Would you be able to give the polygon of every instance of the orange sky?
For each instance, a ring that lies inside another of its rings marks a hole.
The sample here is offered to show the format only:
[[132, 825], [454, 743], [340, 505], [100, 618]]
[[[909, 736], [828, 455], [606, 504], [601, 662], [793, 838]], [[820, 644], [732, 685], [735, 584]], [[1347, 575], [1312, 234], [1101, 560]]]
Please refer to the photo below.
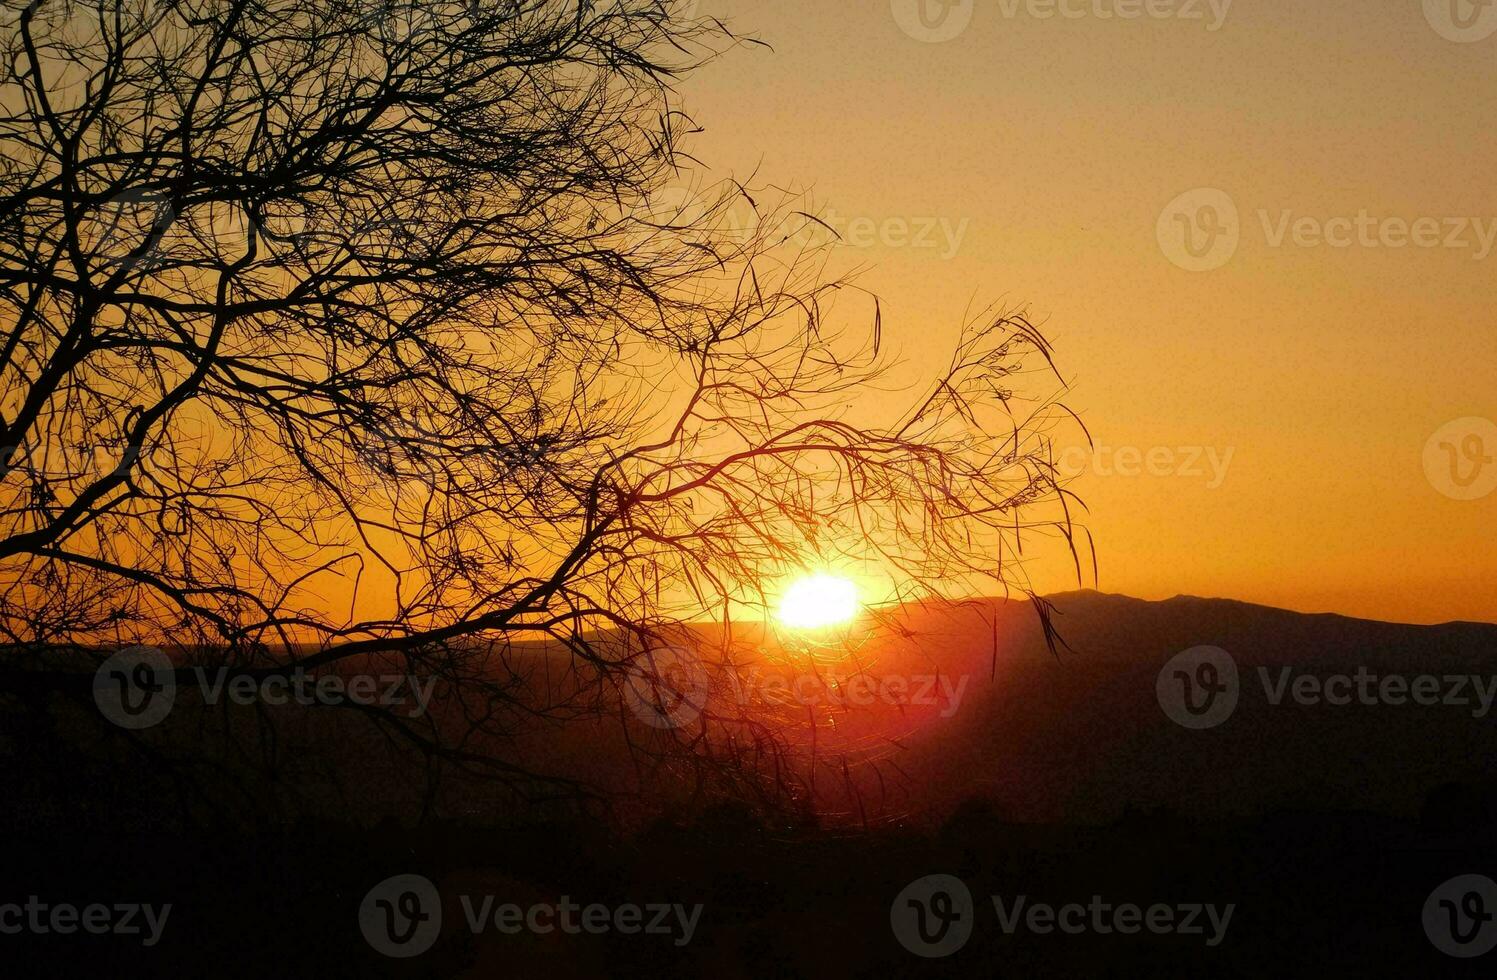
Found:
[[[1492, 190], [1497, 148], [1497, 7], [1470, 8], [1479, 19], [1464, 33], [1448, 20], [1448, 0], [1385, 3], [1192, 0], [955, 0], [944, 22], [935, 1], [700, 0], [698, 8], [776, 46], [736, 51], [685, 84], [686, 105], [707, 128], [695, 151], [719, 172], [805, 186], [855, 243], [844, 256], [885, 299], [885, 338], [905, 352], [910, 382], [936, 369], [970, 305], [1021, 305], [1046, 326], [1102, 454], [1071, 457], [1098, 543], [1102, 588], [1155, 599], [1184, 592], [1419, 623], [1497, 617], [1497, 461], [1478, 468], [1462, 454], [1497, 456], [1497, 193]], [[1074, 587], [1059, 565], [1045, 587]], [[1458, 458], [1464, 490], [1449, 478], [1451, 450]], [[916, 3], [931, 2], [921, 28]]]

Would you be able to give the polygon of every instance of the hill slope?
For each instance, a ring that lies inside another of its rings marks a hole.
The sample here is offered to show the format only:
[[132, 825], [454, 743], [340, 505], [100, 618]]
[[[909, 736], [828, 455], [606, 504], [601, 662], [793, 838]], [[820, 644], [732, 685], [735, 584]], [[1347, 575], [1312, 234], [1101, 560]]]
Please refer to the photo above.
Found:
[[[1365, 810], [1393, 816], [1415, 816], [1433, 790], [1450, 782], [1491, 791], [1497, 754], [1497, 720], [1488, 709], [1497, 684], [1497, 626], [1463, 623], [1411, 626], [1291, 612], [1233, 601], [1182, 597], [1155, 603], [1089, 591], [1053, 596], [1056, 625], [1069, 649], [1050, 654], [1032, 608], [1000, 600], [952, 610], [915, 610], [905, 620], [913, 635], [897, 660], [908, 666], [922, 656], [972, 680], [961, 710], [911, 744], [910, 769], [921, 786], [912, 796], [939, 813], [974, 795], [992, 800], [1001, 813], [1017, 821], [1086, 822], [1111, 820], [1130, 808], [1165, 808], [1196, 816], [1228, 818], [1279, 810]], [[1193, 731], [1172, 721], [1160, 705], [1160, 670], [1178, 653], [1204, 644], [1228, 652], [1238, 669], [1238, 706], [1216, 726]], [[1423, 674], [1439, 680], [1422, 682], [1425, 699], [1451, 703], [1415, 704], [1401, 685]], [[1328, 704], [1325, 694], [1351, 696], [1348, 704]], [[1366, 677], [1364, 699], [1356, 686], [1359, 669]]]

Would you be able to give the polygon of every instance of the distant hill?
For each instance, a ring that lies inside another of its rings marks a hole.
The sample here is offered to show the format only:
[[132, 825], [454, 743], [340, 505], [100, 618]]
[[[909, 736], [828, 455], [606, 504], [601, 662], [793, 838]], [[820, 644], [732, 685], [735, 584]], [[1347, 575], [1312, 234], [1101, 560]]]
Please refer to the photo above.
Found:
[[[233, 833], [181, 833], [171, 819], [183, 801], [175, 778], [221, 793], [203, 766], [160, 769], [157, 755], [110, 750], [87, 703], [57, 714], [56, 733], [75, 740], [40, 742], [36, 715], [0, 710], [0, 759], [10, 796], [0, 815], [9, 895], [134, 896], [176, 903], [167, 940], [147, 952], [152, 975], [198, 972], [204, 949], [232, 976], [301, 975], [410, 976], [405, 961], [383, 961], [354, 927], [354, 908], [375, 882], [416, 872], [439, 884], [445, 898], [444, 940], [420, 960], [422, 976], [607, 975], [738, 976], [806, 976], [1057, 975], [1066, 976], [1457, 975], [1421, 929], [1420, 910], [1434, 889], [1454, 876], [1497, 867], [1492, 801], [1497, 720], [1458, 706], [1271, 705], [1260, 689], [1257, 667], [1326, 676], [1357, 671], [1497, 675], [1497, 626], [1402, 626], [1185, 597], [1155, 603], [1085, 591], [1051, 597], [1064, 646], [1053, 654], [1031, 604], [998, 600], [907, 607], [863, 620], [822, 645], [752, 628], [734, 631], [733, 661], [751, 713], [779, 726], [777, 745], [741, 740], [728, 722], [712, 721], [703, 740], [720, 766], [810, 768], [818, 817], [801, 822], [769, 807], [755, 813], [752, 780], [736, 802], [709, 798], [691, 765], [649, 752], [668, 736], [623, 707], [563, 724], [533, 726], [500, 747], [518, 763], [590, 779], [638, 833], [617, 836], [606, 819], [448, 779], [428, 821], [415, 826], [424, 771], [342, 712], [283, 709], [275, 748], [289, 760], [274, 783], [247, 787], [297, 801], [298, 822]], [[1179, 935], [1005, 933], [987, 912], [958, 960], [916, 963], [889, 930], [892, 897], [935, 872], [959, 876], [977, 897], [1030, 895], [1037, 902], [1217, 902], [1239, 910], [1221, 948]], [[471, 893], [524, 902], [572, 898], [702, 902], [704, 926], [690, 947], [618, 941], [616, 936], [470, 934], [456, 896]], [[1169, 719], [1158, 698], [1160, 669], [1179, 653], [1204, 644], [1228, 651], [1241, 679], [1236, 709], [1210, 729], [1190, 730]], [[233, 765], [216, 733], [226, 727], [263, 750], [255, 708], [177, 713], [149, 734], [165, 754], [203, 747]], [[560, 653], [535, 646], [509, 652], [526, 689], [571, 690]], [[100, 947], [31, 936], [34, 962], [98, 958]], [[808, 678], [852, 701], [859, 676], [890, 697], [851, 707], [822, 696]], [[726, 717], [734, 693], [715, 685], [706, 713]], [[800, 683], [810, 704], [788, 694]]]
[[[956, 608], [908, 610], [902, 619], [911, 636], [900, 641], [900, 663], [940, 662], [945, 670], [973, 677], [965, 702], [950, 720], [921, 732], [902, 764], [921, 786], [911, 795], [933, 813], [945, 812], [970, 796], [986, 797], [1003, 817], [1021, 822], [1105, 822], [1132, 810], [1164, 809], [1202, 818], [1249, 817], [1279, 810], [1361, 810], [1392, 816], [1418, 816], [1433, 795], [1491, 796], [1497, 755], [1497, 709], [1483, 716], [1475, 683], [1455, 692], [1446, 676], [1473, 675], [1492, 691], [1497, 685], [1497, 626], [1465, 623], [1413, 626], [1298, 613], [1229, 600], [1178, 597], [1158, 603], [1088, 591], [1051, 596], [1055, 624], [1067, 647], [1051, 654], [1033, 609], [1026, 603], [996, 600]], [[1213, 728], [1191, 731], [1168, 719], [1155, 690], [1161, 668], [1180, 652], [1206, 644], [1229, 652], [1239, 670], [1239, 702], [1230, 716]], [[1278, 706], [1271, 703], [1258, 668], [1266, 668], [1273, 688], [1281, 686], [1288, 666], [1290, 679], [1346, 674], [1440, 676], [1440, 696], [1465, 696], [1471, 705], [1299, 704], [1288, 691]]]
[[[627, 699], [539, 644], [516, 647], [505, 656], [516, 694], [602, 705], [567, 722], [526, 725], [487, 747], [531, 771], [580, 780], [616, 804], [613, 815], [632, 827], [704, 802], [699, 769], [679, 756], [680, 745], [692, 745], [718, 777], [739, 778], [742, 796], [761, 792], [757, 779], [781, 780], [765, 804], [815, 812], [824, 824], [940, 823], [966, 804], [981, 804], [1007, 824], [1106, 824], [1142, 811], [1215, 821], [1256, 820], [1275, 813], [1357, 811], [1396, 819], [1484, 820], [1497, 796], [1497, 709], [1482, 715], [1479, 705], [1299, 704], [1288, 694], [1275, 706], [1264, 692], [1259, 667], [1275, 685], [1342, 674], [1473, 676], [1497, 700], [1497, 625], [1408, 626], [1292, 612], [1234, 601], [1185, 597], [1156, 602], [1086, 591], [1049, 596], [1060, 641], [1053, 651], [1031, 602], [996, 599], [912, 605], [867, 614], [838, 636], [814, 644], [752, 624], [733, 630], [731, 668], [712, 662], [705, 740], [696, 714], [679, 730], [651, 726]], [[200, 751], [237, 779], [263, 778], [241, 761], [262, 736], [261, 717], [281, 718], [276, 746], [296, 767], [277, 776], [276, 790], [323, 819], [371, 824], [419, 810], [422, 757], [394, 751], [355, 714], [288, 707], [206, 709], [191, 693], [149, 739], [177, 757]], [[76, 826], [154, 825], [172, 819], [171, 773], [103, 738], [90, 700], [53, 698], [57, 723], [40, 714], [0, 711], [0, 759], [12, 773], [12, 823], [23, 829], [65, 817]], [[1204, 645], [1220, 648], [1235, 662], [1239, 684], [1237, 707], [1216, 726], [1194, 731], [1169, 719], [1157, 694], [1161, 669], [1181, 652]], [[480, 784], [448, 780], [438, 811], [489, 825], [535, 818], [530, 806]], [[721, 639], [716, 627], [695, 631], [699, 652], [716, 659]], [[52, 749], [37, 751], [38, 732], [60, 736]], [[1478, 688], [1468, 680], [1462, 693], [1474, 702]]]

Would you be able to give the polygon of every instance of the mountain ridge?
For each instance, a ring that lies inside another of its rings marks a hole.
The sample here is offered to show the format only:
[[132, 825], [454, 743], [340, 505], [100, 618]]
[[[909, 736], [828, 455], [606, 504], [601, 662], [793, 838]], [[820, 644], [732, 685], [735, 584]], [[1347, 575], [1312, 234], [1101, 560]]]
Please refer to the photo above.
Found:
[[1497, 628], [1497, 624], [1476, 620], [1450, 620], [1437, 623], [1410, 623], [1398, 620], [1377, 619], [1324, 610], [1311, 612], [1223, 596], [1203, 596], [1182, 592], [1165, 599], [1148, 599], [1123, 593], [1107, 592], [1095, 589], [1079, 589], [1045, 594], [1041, 598], [1049, 601], [1084, 598], [1097, 598], [1155, 605], [1202, 603], [1230, 605], [1306, 617], [1342, 620], [1404, 627], [1435, 628], [1454, 626], [1476, 626]]

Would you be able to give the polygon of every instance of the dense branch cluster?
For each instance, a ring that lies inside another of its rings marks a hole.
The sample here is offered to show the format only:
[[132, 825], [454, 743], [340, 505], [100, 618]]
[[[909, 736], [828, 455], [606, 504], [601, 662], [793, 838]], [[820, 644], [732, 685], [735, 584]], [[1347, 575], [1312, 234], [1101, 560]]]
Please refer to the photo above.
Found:
[[[1048, 345], [1022, 317], [986, 316], [967, 331], [948, 371], [898, 419], [859, 416], [884, 366], [877, 323], [863, 336], [829, 315], [834, 297], [867, 298], [824, 275], [817, 220], [773, 188], [691, 184], [681, 140], [693, 127], [675, 101], [674, 80], [736, 39], [721, 23], [686, 20], [676, 0], [505, 0], [482, 4], [297, 0], [68, 0], [6, 10], [0, 59], [0, 630], [13, 652], [157, 643], [250, 671], [277, 671], [382, 655], [443, 680], [450, 710], [419, 725], [375, 717], [427, 751], [473, 761], [471, 733], [511, 734], [525, 717], [599, 711], [602, 696], [653, 672], [645, 652], [691, 624], [764, 603], [778, 575], [839, 556], [879, 564], [905, 595], [1024, 582], [1016, 554], [1022, 534], [1048, 526], [1070, 532], [1047, 444], [1055, 406], [1015, 390], [1014, 377], [1050, 369]], [[526, 693], [506, 654], [513, 642], [544, 639], [563, 648], [579, 680], [564, 698]]]

